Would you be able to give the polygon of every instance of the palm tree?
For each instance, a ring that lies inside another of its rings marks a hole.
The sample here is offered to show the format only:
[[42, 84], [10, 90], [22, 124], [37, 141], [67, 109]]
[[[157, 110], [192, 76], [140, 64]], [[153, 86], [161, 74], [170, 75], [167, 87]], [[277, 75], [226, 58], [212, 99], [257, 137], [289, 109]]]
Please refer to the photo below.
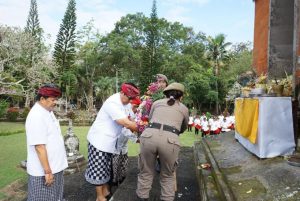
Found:
[[[216, 78], [218, 78], [220, 67], [224, 65], [224, 63], [222, 63], [230, 58], [228, 51], [226, 49], [232, 44], [228, 42], [225, 42], [225, 38], [226, 38], [224, 34], [219, 34], [214, 37], [214, 38], [210, 36], [208, 37], [207, 38], [207, 57], [211, 62], [214, 69], [214, 71]], [[215, 82], [217, 95], [216, 100], [216, 112], [218, 115], [219, 111], [219, 106], [218, 87], [218, 79], [216, 79], [216, 84]]]

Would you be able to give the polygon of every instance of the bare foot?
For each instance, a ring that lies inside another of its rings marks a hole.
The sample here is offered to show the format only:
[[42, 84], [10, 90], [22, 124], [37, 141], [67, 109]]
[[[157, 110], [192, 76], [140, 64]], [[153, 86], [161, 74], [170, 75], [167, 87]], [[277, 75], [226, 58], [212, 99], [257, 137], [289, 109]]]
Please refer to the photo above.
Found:
[[110, 191], [106, 188], [104, 188], [103, 191], [104, 197], [108, 196], [110, 193]]
[[99, 199], [98, 197], [96, 201], [106, 201], [108, 200], [104, 197], [99, 197]]

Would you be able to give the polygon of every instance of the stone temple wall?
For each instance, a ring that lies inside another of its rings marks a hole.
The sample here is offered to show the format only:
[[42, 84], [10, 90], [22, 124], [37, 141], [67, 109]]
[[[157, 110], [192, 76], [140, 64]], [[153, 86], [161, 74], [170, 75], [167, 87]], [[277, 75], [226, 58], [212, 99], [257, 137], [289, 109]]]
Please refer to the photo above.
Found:
[[288, 75], [293, 74], [294, 58], [293, 50], [294, 48], [294, 4], [295, 0], [271, 0], [270, 9], [270, 22], [269, 27], [270, 25], [269, 33], [268, 68], [268, 72], [270, 77], [275, 78], [273, 77], [280, 78], [285, 77], [285, 71]]

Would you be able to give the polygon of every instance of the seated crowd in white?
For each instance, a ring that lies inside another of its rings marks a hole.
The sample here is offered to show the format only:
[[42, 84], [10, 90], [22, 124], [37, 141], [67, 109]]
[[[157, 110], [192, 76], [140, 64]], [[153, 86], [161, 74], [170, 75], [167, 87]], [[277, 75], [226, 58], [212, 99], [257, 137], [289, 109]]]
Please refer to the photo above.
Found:
[[208, 135], [209, 134], [219, 134], [222, 132], [228, 132], [235, 129], [235, 116], [233, 115], [224, 117], [222, 114], [218, 116], [212, 116], [212, 117], [208, 119], [206, 115], [204, 113], [199, 117], [198, 115], [194, 116], [196, 117], [190, 116], [189, 123], [189, 125], [195, 127], [195, 134], [198, 134], [198, 130], [201, 130], [202, 134]]

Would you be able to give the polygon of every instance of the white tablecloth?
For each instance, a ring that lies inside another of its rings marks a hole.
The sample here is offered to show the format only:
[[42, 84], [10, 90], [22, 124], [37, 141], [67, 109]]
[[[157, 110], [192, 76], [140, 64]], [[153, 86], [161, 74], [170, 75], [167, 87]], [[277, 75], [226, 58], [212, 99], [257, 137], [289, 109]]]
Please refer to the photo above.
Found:
[[293, 128], [292, 105], [290, 97], [259, 97], [259, 110], [258, 129], [258, 133], [257, 140], [256, 144], [252, 144], [249, 140], [240, 135], [236, 130], [235, 134], [235, 138], [248, 150], [260, 158], [269, 158], [278, 156], [289, 155], [293, 153], [295, 149], [294, 132]]

